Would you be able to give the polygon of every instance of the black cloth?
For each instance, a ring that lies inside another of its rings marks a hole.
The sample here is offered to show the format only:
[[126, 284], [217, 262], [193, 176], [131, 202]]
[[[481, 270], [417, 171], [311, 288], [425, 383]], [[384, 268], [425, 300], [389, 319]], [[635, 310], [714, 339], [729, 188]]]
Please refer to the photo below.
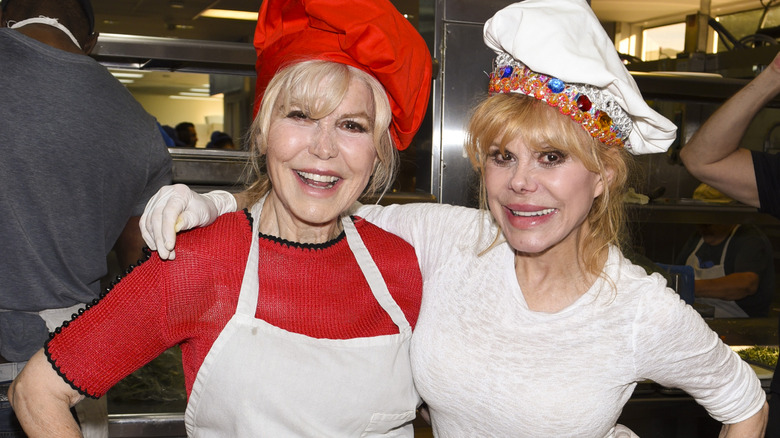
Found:
[[760, 204], [759, 211], [780, 218], [780, 154], [770, 154], [762, 152], [752, 151], [753, 163], [758, 191]]
[[[753, 164], [760, 203], [759, 211], [780, 218], [780, 163], [780, 155], [752, 151]], [[765, 437], [770, 438], [780, 438], [780, 367], [776, 366], [770, 386], [769, 393], [769, 417]]]

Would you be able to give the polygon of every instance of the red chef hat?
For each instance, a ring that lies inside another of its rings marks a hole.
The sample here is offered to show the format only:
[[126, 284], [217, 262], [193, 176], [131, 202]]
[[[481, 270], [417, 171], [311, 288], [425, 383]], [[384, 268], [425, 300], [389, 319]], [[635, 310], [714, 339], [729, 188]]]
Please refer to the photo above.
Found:
[[281, 67], [304, 60], [317, 59], [347, 64], [371, 74], [384, 86], [392, 109], [393, 119], [390, 129], [397, 148], [402, 150], [408, 147], [426, 112], [431, 85], [431, 56], [424, 41], [417, 31], [388, 0], [264, 0], [260, 9], [254, 44], [258, 54], [255, 114], [269, 81]]

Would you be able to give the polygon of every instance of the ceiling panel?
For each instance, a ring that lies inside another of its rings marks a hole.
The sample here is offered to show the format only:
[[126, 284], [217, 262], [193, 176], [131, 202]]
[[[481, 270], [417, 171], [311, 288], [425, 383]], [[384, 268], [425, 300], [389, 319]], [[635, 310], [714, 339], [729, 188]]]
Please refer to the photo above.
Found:
[[[92, 0], [96, 18], [96, 28], [98, 32], [184, 39], [229, 42], [251, 42], [256, 23], [248, 21], [217, 19], [197, 16], [208, 7], [257, 12], [262, 0]], [[666, 24], [671, 21], [678, 21], [686, 15], [694, 13], [701, 7], [701, 0], [591, 0], [591, 4], [597, 16], [603, 21], [615, 21], [636, 24]], [[177, 77], [176, 81], [171, 81], [171, 73], [156, 72], [127, 86], [145, 92], [165, 88], [165, 92], [175, 92], [169, 88], [171, 82], [181, 82], [180, 86], [190, 86], [187, 80]], [[762, 7], [760, 0], [710, 0], [712, 14]], [[433, 19], [433, 11], [428, 11], [420, 17], [418, 4], [430, 5], [438, 0], [393, 0], [400, 12], [409, 14], [412, 21]], [[196, 76], [191, 80], [199, 82], [203, 79]], [[482, 0], [460, 0], [480, 2]]]
[[[199, 13], [208, 7], [257, 12], [262, 0], [92, 0], [96, 18], [96, 27], [99, 32], [191, 39], [200, 39], [235, 42], [251, 42], [254, 29], [254, 22], [197, 17]], [[672, 20], [679, 21], [681, 17], [694, 13], [700, 9], [702, 0], [591, 0], [591, 4], [597, 16], [603, 21], [616, 21], [636, 24], [655, 23]], [[712, 14], [762, 7], [760, 0], [710, 0]], [[401, 12], [410, 14], [413, 20], [419, 17], [417, 6], [420, 2], [416, 0], [393, 0]]]

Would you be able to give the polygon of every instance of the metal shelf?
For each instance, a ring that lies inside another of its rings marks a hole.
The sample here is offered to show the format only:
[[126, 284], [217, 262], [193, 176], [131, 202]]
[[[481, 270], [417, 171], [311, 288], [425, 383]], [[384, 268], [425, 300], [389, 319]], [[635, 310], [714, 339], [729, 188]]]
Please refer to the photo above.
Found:
[[101, 34], [91, 56], [107, 67], [156, 70], [163, 70], [198, 73], [255, 75], [256, 52], [252, 44], [153, 37], [116, 34]]

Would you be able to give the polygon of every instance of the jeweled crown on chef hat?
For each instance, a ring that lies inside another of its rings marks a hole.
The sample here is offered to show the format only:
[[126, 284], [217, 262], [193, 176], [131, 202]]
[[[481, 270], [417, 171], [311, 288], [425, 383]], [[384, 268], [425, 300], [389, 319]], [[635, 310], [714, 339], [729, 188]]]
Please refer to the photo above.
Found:
[[390, 130], [397, 148], [402, 150], [409, 146], [426, 113], [431, 86], [431, 56], [423, 39], [411, 23], [387, 0], [263, 0], [253, 41], [257, 52], [257, 95], [255, 106], [256, 113], [264, 91], [271, 79], [279, 69], [296, 62], [314, 59], [336, 62], [352, 66], [371, 74], [384, 86], [393, 114]]
[[503, 8], [485, 23], [484, 30], [484, 42], [497, 53], [490, 81], [490, 93], [520, 93], [534, 97], [545, 102], [582, 125], [593, 137], [608, 145], [625, 147], [633, 154], [657, 153], [666, 151], [676, 136], [676, 125], [649, 107], [642, 96], [635, 82], [619, 57], [613, 43], [606, 33], [592, 10], [585, 0], [526, 0]]

